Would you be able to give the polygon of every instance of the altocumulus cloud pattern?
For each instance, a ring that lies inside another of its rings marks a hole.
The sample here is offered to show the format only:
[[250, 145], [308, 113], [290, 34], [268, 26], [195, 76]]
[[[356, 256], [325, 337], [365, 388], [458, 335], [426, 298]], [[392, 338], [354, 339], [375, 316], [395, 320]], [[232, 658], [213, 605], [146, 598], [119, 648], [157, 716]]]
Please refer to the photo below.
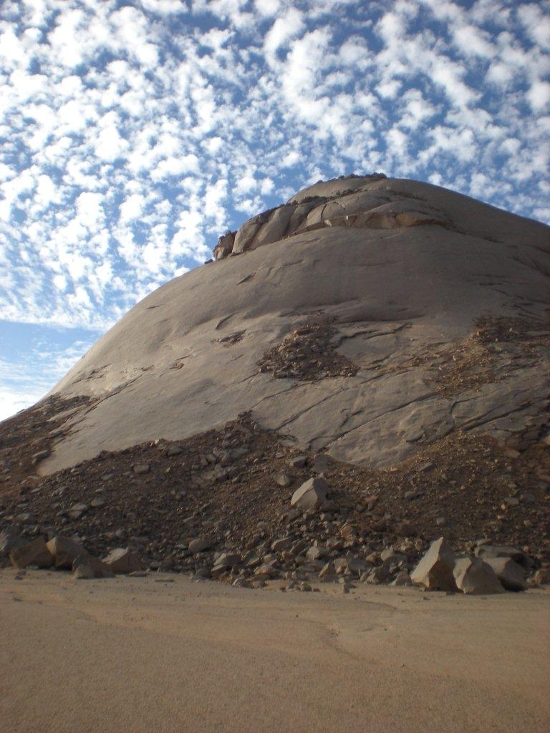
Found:
[[365, 3], [361, 0], [132, 0], [3, 0], [0, 11], [0, 318], [7, 323], [44, 324], [102, 332], [147, 292], [207, 259], [220, 234], [320, 178], [373, 171], [440, 184], [526, 216], [550, 222], [548, 170], [550, 3], [509, 0], [401, 0]]

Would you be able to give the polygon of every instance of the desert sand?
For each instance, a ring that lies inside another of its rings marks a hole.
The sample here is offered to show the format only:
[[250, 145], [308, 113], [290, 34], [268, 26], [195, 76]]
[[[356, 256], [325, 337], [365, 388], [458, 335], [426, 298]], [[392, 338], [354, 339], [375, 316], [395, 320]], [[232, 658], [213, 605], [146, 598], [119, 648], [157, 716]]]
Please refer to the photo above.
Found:
[[3, 680], [0, 701], [0, 733], [179, 732], [346, 732], [391, 733], [460, 732], [534, 733], [550, 730], [550, 591], [543, 590], [479, 597], [422, 592], [416, 589], [361, 586], [344, 595], [339, 585], [319, 585], [320, 593], [281, 592], [276, 582], [261, 590], [241, 589], [207, 581], [197, 582], [182, 576], [151, 574], [142, 578], [120, 577], [110, 580], [76, 581], [61, 572], [29, 571], [18, 581], [15, 569], [0, 571], [0, 660]]

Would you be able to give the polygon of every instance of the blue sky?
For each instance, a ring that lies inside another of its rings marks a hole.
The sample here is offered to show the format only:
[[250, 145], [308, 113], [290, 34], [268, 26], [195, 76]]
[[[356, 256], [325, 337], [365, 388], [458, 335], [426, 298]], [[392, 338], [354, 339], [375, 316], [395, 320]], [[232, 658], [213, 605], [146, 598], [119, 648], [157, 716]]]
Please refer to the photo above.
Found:
[[220, 235], [314, 181], [351, 173], [379, 172], [441, 184], [516, 213], [550, 223], [549, 140], [550, 118], [550, 1], [486, 0], [451, 2], [447, 0], [327, 0], [292, 2], [277, 0], [3, 0], [0, 4], [0, 419], [39, 400], [100, 335], [147, 293], [206, 260]]

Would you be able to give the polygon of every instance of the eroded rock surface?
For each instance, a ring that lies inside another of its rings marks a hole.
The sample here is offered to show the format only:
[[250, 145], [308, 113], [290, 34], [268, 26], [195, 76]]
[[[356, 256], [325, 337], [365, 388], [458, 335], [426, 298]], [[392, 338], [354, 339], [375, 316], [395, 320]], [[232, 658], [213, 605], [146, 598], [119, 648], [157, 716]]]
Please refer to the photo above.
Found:
[[[472, 553], [479, 538], [514, 544], [546, 563], [550, 474], [550, 436], [548, 431], [550, 330], [550, 228], [432, 185], [374, 175], [318, 183], [220, 238], [215, 261], [170, 282], [138, 304], [69, 372], [46, 400], [0, 425], [0, 477], [5, 504], [0, 510], [3, 527], [16, 526], [28, 538], [73, 530], [95, 550], [106, 553], [133, 538], [132, 552], [144, 547], [153, 564], [168, 556], [173, 567], [209, 574], [219, 553], [234, 551], [228, 538], [237, 537], [244, 581], [257, 570], [259, 581], [292, 564], [285, 552], [305, 553], [314, 542], [329, 547], [316, 573], [343, 578], [352, 566], [373, 583], [411, 569], [412, 555], [445, 531], [456, 550]], [[306, 519], [289, 504], [294, 490], [317, 474], [324, 474], [338, 503], [321, 522]], [[409, 559], [401, 569], [368, 558], [386, 543]], [[349, 557], [328, 544], [335, 532], [353, 553]], [[289, 549], [274, 554], [269, 545], [280, 539], [292, 541]], [[266, 540], [258, 557], [247, 557], [247, 545]], [[279, 536], [284, 514], [289, 536]], [[264, 539], [258, 541], [258, 524], [265, 522]], [[140, 500], [149, 501], [146, 517]]]

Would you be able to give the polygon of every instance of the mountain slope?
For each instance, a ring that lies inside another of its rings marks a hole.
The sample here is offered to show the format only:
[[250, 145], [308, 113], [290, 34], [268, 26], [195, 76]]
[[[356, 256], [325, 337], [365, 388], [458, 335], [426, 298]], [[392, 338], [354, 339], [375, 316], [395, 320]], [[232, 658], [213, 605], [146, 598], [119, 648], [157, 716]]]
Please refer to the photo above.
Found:
[[481, 431], [514, 446], [540, 433], [547, 421], [550, 239], [549, 228], [431, 185], [373, 175], [316, 184], [293, 197], [288, 204], [249, 220], [239, 231], [222, 237], [214, 252], [218, 259], [166, 284], [132, 309], [65, 377], [51, 394], [64, 399], [85, 395], [93, 401], [69, 417], [50, 457], [41, 464], [41, 472], [52, 472], [107, 450], [118, 450], [153, 439], [182, 439], [221, 425], [249, 410], [262, 427], [278, 430], [303, 449], [324, 450], [339, 460], [377, 467], [389, 466], [456, 429]]

